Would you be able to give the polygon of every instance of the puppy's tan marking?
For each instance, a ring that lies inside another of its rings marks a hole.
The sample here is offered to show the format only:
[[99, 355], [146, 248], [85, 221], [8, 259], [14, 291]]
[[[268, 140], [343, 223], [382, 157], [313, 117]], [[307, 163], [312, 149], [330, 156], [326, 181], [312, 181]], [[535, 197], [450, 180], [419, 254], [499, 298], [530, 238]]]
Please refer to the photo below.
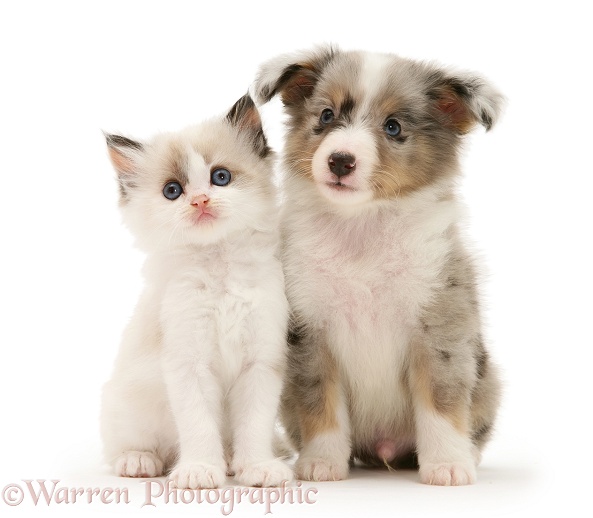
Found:
[[287, 141], [285, 145], [286, 161], [291, 163], [294, 173], [314, 181], [314, 179], [311, 165], [314, 153], [318, 146], [318, 143], [313, 141], [310, 134], [302, 132], [294, 135], [295, 137]]
[[333, 358], [325, 346], [323, 349], [320, 360], [320, 366], [323, 370], [319, 378], [315, 380], [314, 394], [314, 398], [309, 398], [298, 407], [299, 418], [302, 438], [307, 441], [324, 432], [336, 429], [338, 425], [337, 418], [338, 388], [338, 374], [337, 367]]
[[468, 391], [463, 387], [456, 387], [440, 382], [438, 378], [433, 371], [433, 363], [435, 359], [419, 343], [415, 348], [411, 364], [410, 375], [410, 387], [418, 402], [426, 409], [435, 411], [450, 422], [462, 435], [467, 435], [470, 429], [469, 420], [469, 402], [463, 397], [463, 393]]

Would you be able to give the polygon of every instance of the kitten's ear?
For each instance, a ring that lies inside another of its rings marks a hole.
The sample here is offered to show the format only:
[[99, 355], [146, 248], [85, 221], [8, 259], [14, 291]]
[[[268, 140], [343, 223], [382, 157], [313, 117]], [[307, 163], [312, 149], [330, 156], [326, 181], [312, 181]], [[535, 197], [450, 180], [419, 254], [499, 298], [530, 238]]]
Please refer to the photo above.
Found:
[[464, 134], [470, 131], [478, 123], [484, 126], [488, 132], [498, 120], [504, 103], [504, 98], [488, 81], [477, 75], [471, 73], [459, 74], [449, 73], [442, 70], [438, 70], [430, 75], [428, 81], [428, 95], [432, 102], [438, 116], [442, 120], [443, 124], [459, 134]]
[[137, 164], [139, 155], [143, 152], [144, 148], [142, 144], [123, 136], [105, 133], [106, 142], [110, 159], [119, 177], [133, 175], [137, 170]]
[[253, 86], [254, 95], [259, 104], [270, 101], [275, 95], [279, 94], [285, 106], [294, 106], [298, 105], [311, 95], [318, 80], [326, 66], [339, 54], [339, 49], [330, 45], [313, 48], [313, 50], [281, 55], [261, 65]]
[[227, 121], [241, 132], [247, 133], [256, 152], [262, 159], [268, 156], [271, 151], [267, 143], [267, 140], [263, 131], [261, 118], [257, 109], [250, 95], [245, 93], [231, 108], [226, 117]]
[[130, 197], [130, 193], [136, 185], [135, 177], [138, 171], [138, 165], [140, 156], [144, 150], [144, 146], [140, 143], [122, 136], [104, 133], [106, 140], [109, 156], [118, 177], [120, 196], [120, 203], [124, 203], [128, 201]]

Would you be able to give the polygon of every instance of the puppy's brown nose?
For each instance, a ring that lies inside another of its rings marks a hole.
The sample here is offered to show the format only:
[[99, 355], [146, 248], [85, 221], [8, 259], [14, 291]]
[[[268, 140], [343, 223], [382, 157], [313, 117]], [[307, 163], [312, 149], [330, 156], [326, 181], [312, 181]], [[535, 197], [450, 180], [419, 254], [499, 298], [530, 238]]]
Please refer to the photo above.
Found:
[[338, 178], [350, 174], [356, 169], [355, 156], [345, 153], [332, 153], [329, 158], [328, 161], [330, 171], [335, 174]]

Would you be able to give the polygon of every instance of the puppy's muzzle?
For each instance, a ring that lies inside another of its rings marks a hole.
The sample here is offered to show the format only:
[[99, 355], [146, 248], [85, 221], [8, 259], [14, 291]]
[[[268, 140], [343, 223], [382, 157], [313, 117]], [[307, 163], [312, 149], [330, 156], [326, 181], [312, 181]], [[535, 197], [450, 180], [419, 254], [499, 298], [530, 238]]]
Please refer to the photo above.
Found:
[[354, 156], [350, 154], [342, 153], [332, 153], [328, 159], [328, 163], [330, 171], [334, 174], [339, 178], [340, 178], [351, 173], [355, 170], [356, 166], [356, 160]]

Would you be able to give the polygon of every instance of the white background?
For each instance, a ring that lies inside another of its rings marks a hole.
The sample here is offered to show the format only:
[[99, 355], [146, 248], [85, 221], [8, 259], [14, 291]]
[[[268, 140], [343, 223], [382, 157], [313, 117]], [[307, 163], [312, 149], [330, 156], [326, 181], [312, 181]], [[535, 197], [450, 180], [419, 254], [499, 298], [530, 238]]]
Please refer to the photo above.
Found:
[[[417, 474], [355, 470], [348, 481], [317, 484], [316, 505], [273, 507], [275, 516], [533, 516], [544, 511], [565, 516], [590, 516], [591, 450], [589, 432], [592, 346], [591, 210], [592, 164], [591, 26], [584, 2], [412, 2], [360, 0], [356, 2], [168, 2], [3, 2], [0, 11], [0, 278], [1, 360], [0, 488], [23, 479], [52, 478], [72, 487], [129, 487], [134, 499], [127, 505], [56, 505], [33, 508], [30, 499], [11, 509], [0, 500], [0, 514], [50, 511], [75, 514], [114, 512], [149, 514], [169, 512], [219, 515], [219, 506], [171, 504], [140, 508], [144, 496], [137, 482], [111, 477], [101, 458], [98, 424], [100, 388], [109, 375], [121, 333], [139, 293], [141, 256], [119, 218], [114, 174], [108, 162], [101, 128], [141, 139], [161, 130], [174, 130], [224, 111], [247, 90], [259, 63], [279, 53], [330, 41], [346, 48], [395, 52], [408, 57], [433, 60], [483, 72], [508, 96], [508, 106], [500, 123], [490, 134], [478, 130], [468, 139], [462, 193], [470, 209], [470, 232], [486, 268], [483, 289], [487, 334], [493, 356], [503, 369], [505, 396], [495, 437], [485, 452], [477, 486], [458, 488], [436, 488], [419, 485]], [[276, 150], [282, 145], [278, 102], [265, 109], [266, 129]], [[265, 515], [261, 505], [243, 505], [235, 514]]]

